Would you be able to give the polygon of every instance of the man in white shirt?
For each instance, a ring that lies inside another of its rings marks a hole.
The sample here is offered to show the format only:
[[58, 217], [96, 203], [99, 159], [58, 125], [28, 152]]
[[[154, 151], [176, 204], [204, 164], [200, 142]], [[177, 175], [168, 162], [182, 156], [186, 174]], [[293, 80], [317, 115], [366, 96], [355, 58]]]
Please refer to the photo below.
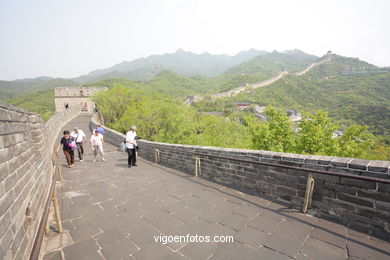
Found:
[[92, 161], [96, 162], [96, 158], [99, 151], [100, 154], [103, 162], [104, 161], [105, 161], [104, 157], [103, 148], [103, 137], [96, 128], [94, 131], [94, 134], [92, 135], [90, 140], [93, 152], [94, 152], [94, 160]]
[[135, 137], [137, 136], [136, 131], [136, 127], [134, 126], [133, 125], [128, 133], [127, 131], [126, 138], [126, 145], [128, 156], [128, 167], [131, 168], [131, 166], [137, 166], [136, 163], [136, 149], [137, 145]]
[[83, 130], [79, 129], [77, 128], [79, 127], [74, 127], [74, 131], [70, 133], [71, 137], [75, 138], [75, 140], [77, 147], [78, 155], [81, 163], [83, 160], [84, 149], [83, 146], [85, 142], [86, 144], [86, 136]]

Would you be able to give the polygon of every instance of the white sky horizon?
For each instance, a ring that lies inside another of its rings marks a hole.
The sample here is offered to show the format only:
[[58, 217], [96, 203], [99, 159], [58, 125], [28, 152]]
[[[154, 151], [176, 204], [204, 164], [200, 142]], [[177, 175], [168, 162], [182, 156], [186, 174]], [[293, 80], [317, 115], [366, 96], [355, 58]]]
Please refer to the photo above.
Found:
[[321, 56], [329, 50], [339, 55], [357, 58], [378, 66], [390, 66], [390, 1], [382, 0], [347, 0], [341, 1], [301, 0], [293, 1], [279, 0], [271, 1], [249, 0], [232, 1], [215, 0], [211, 1], [203, 0], [146, 0], [142, 1], [130, 0], [69, 0], [64, 2], [45, 0], [28, 1], [24, 0], [0, 0], [0, 70], [0, 80], [10, 80], [45, 76], [67, 78], [77, 77], [98, 69], [104, 69], [124, 61], [130, 61], [138, 58], [175, 52], [178, 48], [195, 53], [226, 54], [233, 55], [252, 48], [270, 52], [274, 50], [281, 52], [285, 50], [298, 49], [306, 53]]

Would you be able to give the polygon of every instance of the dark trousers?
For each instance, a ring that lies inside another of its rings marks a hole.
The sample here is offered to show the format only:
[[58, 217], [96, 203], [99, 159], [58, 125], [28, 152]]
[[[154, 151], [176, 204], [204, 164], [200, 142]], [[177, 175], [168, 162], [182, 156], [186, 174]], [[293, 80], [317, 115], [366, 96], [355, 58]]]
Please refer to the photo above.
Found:
[[77, 145], [78, 156], [80, 160], [83, 160], [84, 149], [83, 148], [83, 144], [82, 142], [80, 143], [76, 143]]
[[64, 152], [68, 166], [72, 165], [73, 163], [74, 165], [74, 151], [72, 150], [66, 150], [62, 151]]
[[128, 158], [128, 165], [136, 165], [136, 150], [135, 148], [131, 149], [127, 148]]

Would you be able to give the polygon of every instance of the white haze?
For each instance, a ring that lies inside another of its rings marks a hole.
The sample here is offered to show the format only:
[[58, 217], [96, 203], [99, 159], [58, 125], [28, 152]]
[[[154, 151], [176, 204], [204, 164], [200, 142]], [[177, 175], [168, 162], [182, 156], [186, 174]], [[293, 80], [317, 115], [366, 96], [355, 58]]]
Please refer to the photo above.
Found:
[[365, 1], [349, 0], [328, 1], [304, 0], [288, 1], [276, 0], [272, 1], [248, 0], [231, 1], [223, 0], [141, 0], [74, 0], [60, 1], [46, 0], [22, 1], [0, 0], [0, 80], [9, 80], [20, 78], [44, 76], [63, 77], [75, 77], [100, 68], [106, 68], [123, 61], [128, 61], [145, 56], [173, 52], [180, 48], [197, 53], [208, 52], [214, 54], [226, 53], [232, 55], [240, 51], [252, 48], [269, 51], [276, 50], [280, 51], [296, 48], [319, 57], [329, 50], [345, 56], [356, 57], [379, 66], [390, 66], [390, 1], [369, 0]]

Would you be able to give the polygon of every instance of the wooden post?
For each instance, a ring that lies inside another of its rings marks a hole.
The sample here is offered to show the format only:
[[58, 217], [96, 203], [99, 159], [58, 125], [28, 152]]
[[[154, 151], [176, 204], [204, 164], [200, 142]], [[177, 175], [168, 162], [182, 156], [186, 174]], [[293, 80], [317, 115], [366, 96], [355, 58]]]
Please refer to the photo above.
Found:
[[158, 164], [160, 162], [161, 165], [160, 153], [158, 149], [155, 149], [155, 163]]
[[200, 164], [201, 164], [200, 160], [200, 156], [196, 156], [195, 161], [195, 177], [198, 177], [201, 173]]
[[53, 195], [52, 199], [54, 204], [54, 208], [56, 217], [56, 220], [59, 234], [60, 233], [64, 232], [63, 231], [62, 223], [59, 209], [58, 202], [56, 194], [56, 192], [54, 192]]
[[64, 180], [63, 180], [61, 167], [60, 166], [59, 157], [58, 159], [58, 154], [56, 154], [56, 171], [58, 172], [59, 178], [62, 184]]
[[308, 208], [310, 208], [311, 207], [313, 191], [314, 191], [314, 186], [315, 182], [312, 173], [309, 173], [308, 176], [306, 189], [304, 201], [303, 208], [303, 213], [306, 213]]

